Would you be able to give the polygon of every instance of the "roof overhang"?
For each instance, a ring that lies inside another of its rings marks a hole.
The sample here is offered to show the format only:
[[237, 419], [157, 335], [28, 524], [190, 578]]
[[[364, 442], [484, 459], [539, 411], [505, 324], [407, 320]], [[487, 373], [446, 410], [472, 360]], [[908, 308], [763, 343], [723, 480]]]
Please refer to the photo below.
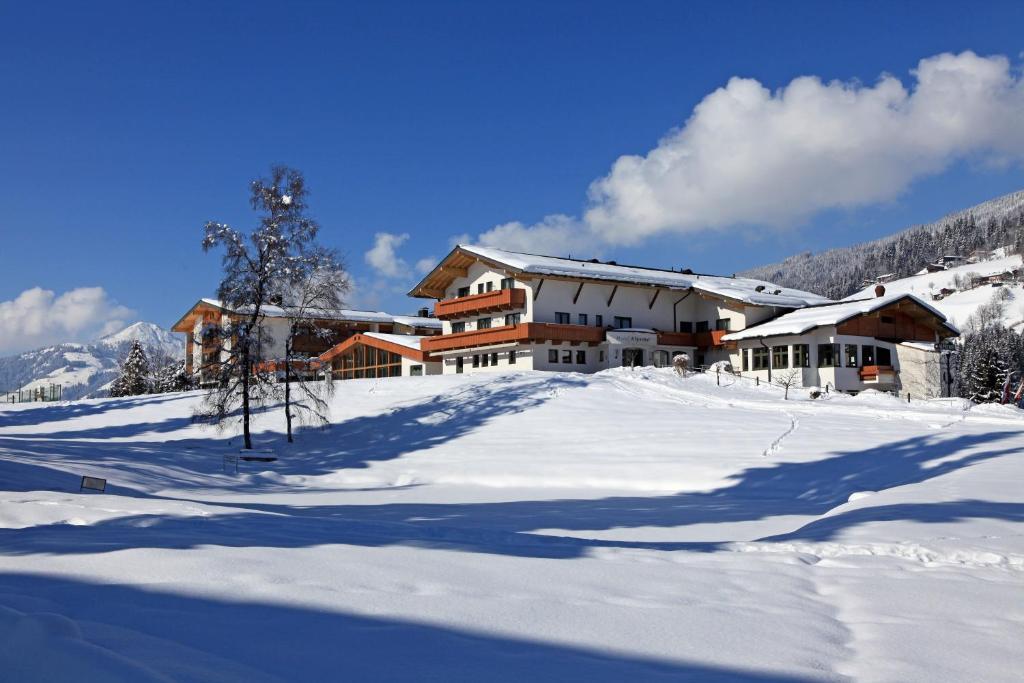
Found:
[[321, 354], [318, 359], [327, 362], [348, 351], [358, 344], [368, 346], [398, 354], [404, 357], [421, 362], [438, 362], [439, 359], [421, 350], [362, 334], [356, 334]]
[[196, 318], [201, 316], [206, 313], [224, 313], [230, 311], [222, 306], [216, 305], [207, 300], [200, 299], [171, 327], [171, 331], [188, 333], [193, 331]]

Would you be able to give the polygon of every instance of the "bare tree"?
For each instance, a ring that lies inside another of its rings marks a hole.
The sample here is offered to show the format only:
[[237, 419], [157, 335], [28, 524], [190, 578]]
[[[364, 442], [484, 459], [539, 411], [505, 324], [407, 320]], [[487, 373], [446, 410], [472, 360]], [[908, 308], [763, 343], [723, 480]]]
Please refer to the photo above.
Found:
[[281, 299], [282, 293], [295, 285], [302, 269], [296, 267], [308, 245], [316, 238], [318, 224], [305, 215], [306, 182], [300, 172], [283, 166], [274, 166], [269, 179], [257, 179], [250, 183], [250, 205], [260, 215], [256, 228], [246, 234], [225, 224], [211, 221], [206, 224], [203, 245], [204, 251], [223, 247], [223, 276], [218, 289], [218, 297], [234, 318], [229, 329], [218, 331], [216, 356], [207, 361], [207, 366], [216, 376], [216, 385], [208, 394], [196, 418], [222, 426], [240, 406], [245, 449], [252, 449], [250, 425], [253, 406], [266, 403], [277, 394], [272, 376], [260, 364], [263, 349], [272, 342], [263, 324], [265, 307]]
[[[333, 251], [317, 248], [306, 253], [298, 266], [302, 271], [301, 278], [286, 296], [283, 305], [289, 320], [289, 328], [285, 344], [285, 355], [283, 361], [284, 405], [288, 442], [293, 443], [293, 417], [302, 422], [329, 423], [329, 400], [333, 393], [333, 384], [329, 371], [321, 382], [310, 382], [310, 357], [308, 349], [296, 348], [296, 342], [311, 336], [330, 341], [334, 332], [317, 325], [314, 321], [328, 317], [342, 306], [343, 295], [350, 289], [350, 281], [340, 260]], [[297, 383], [297, 397], [293, 397], [292, 386], [298, 372], [305, 375], [305, 380]]]
[[790, 368], [776, 371], [773, 378], [773, 383], [780, 387], [784, 388], [784, 400], [788, 400], [788, 393], [791, 387], [802, 386], [802, 370], [799, 368]]

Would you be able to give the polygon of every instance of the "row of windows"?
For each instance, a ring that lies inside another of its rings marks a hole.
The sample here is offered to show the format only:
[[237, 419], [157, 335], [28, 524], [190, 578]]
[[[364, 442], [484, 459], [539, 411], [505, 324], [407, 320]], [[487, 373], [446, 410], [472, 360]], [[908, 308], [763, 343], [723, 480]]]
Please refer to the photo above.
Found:
[[[473, 368], [494, 366], [498, 366], [498, 353], [494, 352], [487, 354], [474, 354], [471, 358], [471, 364]], [[464, 370], [464, 358], [460, 356], [456, 358], [456, 373], [462, 373]], [[508, 364], [512, 365], [517, 363], [517, 354], [515, 350], [508, 351]]]
[[[556, 349], [550, 349], [548, 352], [548, 362], [554, 364], [561, 362], [562, 364], [573, 364], [574, 354], [572, 350], [563, 350], [560, 352]], [[587, 363], [586, 350], [575, 350], [575, 364], [583, 365]], [[561, 356], [561, 361], [559, 359]]]
[[[625, 316], [613, 316], [613, 327], [617, 329], [632, 328], [632, 318]], [[567, 312], [555, 312], [555, 322], [558, 324], [572, 324], [571, 315]], [[578, 313], [576, 323], [577, 325], [588, 326], [590, 319], [589, 314], [583, 313]], [[594, 327], [604, 327], [604, 320], [602, 314], [594, 314]]]
[[[494, 281], [482, 282], [477, 284], [477, 294], [494, 291]], [[502, 278], [498, 285], [501, 290], [514, 288], [514, 278]], [[471, 292], [471, 288], [468, 286], [457, 289], [456, 297], [463, 297], [470, 296]]]
[[[858, 344], [819, 344], [817, 348], [818, 368], [834, 367], [843, 367], [842, 360], [845, 355], [845, 367], [861, 367], [865, 365], [891, 365], [891, 349], [862, 344], [858, 360]], [[753, 370], [784, 369], [789, 368], [790, 350], [792, 348], [792, 360], [794, 368], [803, 368], [810, 367], [809, 344], [799, 344], [790, 346], [783, 345], [768, 347], [758, 347], [741, 350], [742, 364], [743, 371]]]
[[[697, 321], [696, 323], [689, 321], [680, 321], [678, 331], [684, 333], [698, 333], [707, 332], [711, 329], [709, 321]], [[721, 331], [731, 331], [731, 319], [725, 318], [715, 320], [715, 329]]]
[[[522, 313], [505, 314], [503, 323], [505, 326], [516, 325], [521, 322]], [[476, 321], [476, 329], [479, 330], [492, 328], [494, 318], [489, 317], [481, 318]], [[451, 324], [452, 328], [452, 333], [460, 333], [466, 331], [466, 322], [454, 322]]]

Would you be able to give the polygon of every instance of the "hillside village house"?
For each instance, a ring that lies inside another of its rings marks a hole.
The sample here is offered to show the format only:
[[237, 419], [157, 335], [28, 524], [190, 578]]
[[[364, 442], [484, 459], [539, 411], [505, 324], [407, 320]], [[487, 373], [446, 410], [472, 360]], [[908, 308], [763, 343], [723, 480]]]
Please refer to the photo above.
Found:
[[[400, 376], [407, 374], [434, 374], [440, 372], [440, 361], [423, 355], [418, 349], [421, 339], [441, 333], [441, 322], [428, 316], [425, 308], [416, 316], [393, 315], [383, 312], [344, 310], [320, 311], [308, 319], [306, 332], [296, 337], [294, 347], [296, 352], [307, 356], [310, 371], [319, 369], [322, 363], [331, 362], [335, 378]], [[220, 347], [230, 345], [230, 328], [240, 317], [240, 312], [230, 310], [216, 299], [201, 299], [172, 327], [172, 331], [185, 333], [186, 370], [196, 376], [201, 386], [214, 381], [216, 364], [225, 353]], [[284, 310], [275, 306], [265, 306], [260, 327], [261, 342], [260, 355], [262, 369], [279, 373], [290, 322]]]
[[882, 296], [858, 302], [835, 302], [814, 294], [751, 279], [695, 274], [687, 270], [666, 270], [518, 253], [485, 247], [457, 245], [409, 294], [437, 300], [433, 314], [443, 322], [443, 335], [422, 339], [422, 351], [442, 358], [444, 374], [534, 369], [591, 372], [610, 367], [643, 365], [666, 366], [680, 353], [687, 353], [697, 366], [726, 360], [741, 374], [768, 379], [771, 372], [799, 368], [801, 384], [854, 392], [868, 388], [900, 390], [900, 342], [934, 345], [958, 332], [940, 313], [912, 295]]

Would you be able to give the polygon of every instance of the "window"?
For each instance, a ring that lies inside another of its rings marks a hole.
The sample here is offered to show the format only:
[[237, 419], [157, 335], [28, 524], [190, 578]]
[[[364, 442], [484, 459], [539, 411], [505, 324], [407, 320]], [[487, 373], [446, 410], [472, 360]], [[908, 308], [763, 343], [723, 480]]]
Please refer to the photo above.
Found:
[[486, 291], [489, 292], [493, 291], [494, 286], [494, 282], [487, 282], [486, 285]]
[[576, 350], [576, 364], [586, 364], [586, 350]]
[[521, 320], [521, 313], [515, 313], [513, 314], [506, 314], [504, 322], [506, 326], [515, 325], [519, 324]]
[[700, 321], [696, 323], [695, 331], [698, 333], [707, 332], [709, 331], [709, 323], [706, 321]]
[[595, 326], [599, 327], [603, 327], [604, 326], [603, 321], [603, 315], [599, 314], [595, 314]]
[[690, 321], [679, 321], [679, 332], [684, 333], [693, 333], [693, 323]]
[[858, 360], [857, 345], [849, 344], [845, 344], [846, 367], [858, 367]]
[[481, 294], [485, 292], [485, 284], [483, 283], [478, 283], [477, 288], [477, 294]]
[[700, 353], [695, 356], [696, 367], [705, 367], [705, 354]]
[[558, 351], [555, 349], [550, 349], [548, 352], [548, 359], [549, 363], [558, 363]]
[[476, 368], [480, 366], [480, 356], [478, 355], [473, 355], [472, 360], [472, 367]]
[[729, 331], [731, 328], [731, 319], [716, 319], [716, 330], [723, 331]]
[[617, 329], [623, 329], [632, 328], [632, 317], [614, 316], [614, 327]]
[[508, 356], [508, 363], [511, 364], [516, 364], [516, 351], [514, 350], [510, 350]]
[[655, 350], [652, 354], [652, 359], [654, 366], [660, 368], [669, 366], [669, 353], [665, 350]]
[[892, 324], [896, 321], [895, 320], [893, 316], [889, 316], [883, 315], [879, 317], [882, 323], [888, 324]]
[[570, 314], [566, 312], [555, 312], [556, 324], [570, 324]]
[[769, 365], [769, 350], [765, 347], [756, 347], [751, 349], [752, 357], [752, 368], [754, 371], [768, 369]]
[[462, 374], [464, 370], [464, 360], [461, 356], [456, 358], [456, 374]]
[[599, 362], [604, 362], [605, 360], [605, 351], [603, 350], [599, 350]]
[[423, 376], [423, 365], [411, 365], [409, 371], [410, 376]]
[[835, 367], [840, 360], [840, 344], [818, 344], [818, 368], [829, 367]]
[[797, 344], [793, 346], [793, 367], [798, 368], [805, 368], [810, 367], [809, 345], [805, 344]]
[[470, 287], [462, 287], [458, 288], [456, 297], [465, 297], [470, 295]]
[[458, 333], [465, 332], [465, 322], [453, 322], [451, 325], [452, 333]]
[[485, 353], [483, 355], [482, 353], [481, 363], [482, 367], [488, 367], [489, 365], [489, 354]]
[[772, 346], [772, 368], [784, 369], [789, 367], [789, 347], [784, 345], [782, 346]]
[[747, 372], [749, 369], [749, 356], [748, 349], [740, 349], [741, 359], [741, 363], [742, 371]]
[[478, 319], [477, 324], [477, 330], [487, 329], [491, 328], [492, 319], [490, 317]]
[[491, 355], [491, 365], [493, 366], [497, 366], [498, 364], [498, 355], [496, 352], [492, 352]]
[[892, 366], [891, 352], [888, 348], [879, 346], [876, 350], [877, 358], [877, 365], [882, 366]]
[[399, 354], [360, 343], [357, 343], [349, 350], [335, 358], [332, 362], [332, 378], [337, 379], [398, 377], [402, 375], [402, 358]]
[[572, 364], [572, 350], [566, 350], [562, 352], [561, 362], [567, 364]]
[[504, 290], [507, 289], [513, 289], [515, 282], [513, 278], [503, 278], [500, 282], [500, 289]]
[[861, 359], [864, 366], [875, 365], [875, 347], [872, 345], [865, 345], [861, 347]]
[[588, 325], [588, 314], [580, 313], [578, 316], [578, 325]]

